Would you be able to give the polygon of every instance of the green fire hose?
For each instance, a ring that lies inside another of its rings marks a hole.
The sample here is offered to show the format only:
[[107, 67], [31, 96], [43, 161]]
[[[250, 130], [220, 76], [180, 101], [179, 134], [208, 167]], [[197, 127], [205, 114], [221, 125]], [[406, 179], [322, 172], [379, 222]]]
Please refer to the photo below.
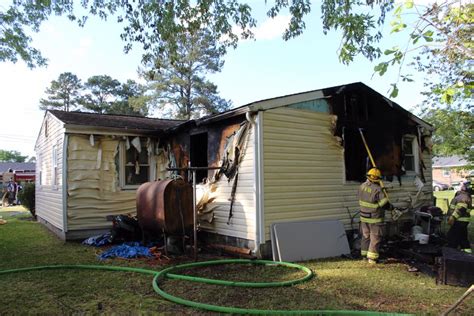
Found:
[[[196, 302], [171, 295], [160, 288], [159, 282], [166, 278], [217, 285], [260, 288], [265, 287], [271, 287], [288, 286], [307, 281], [313, 277], [313, 272], [308, 268], [297, 264], [284, 262], [278, 262], [263, 260], [233, 259], [227, 259], [225, 260], [219, 260], [188, 263], [166, 268], [160, 271], [138, 268], [98, 265], [52, 265], [13, 269], [0, 271], [0, 275], [41, 270], [72, 269], [82, 269], [133, 272], [154, 275], [152, 284], [155, 291], [162, 297], [175, 303], [191, 307], [215, 312], [226, 313], [251, 314], [283, 314], [328, 315], [399, 315], [401, 314], [364, 311], [338, 310], [268, 310], [227, 307]], [[305, 276], [293, 280], [274, 282], [246, 282], [219, 280], [171, 273], [184, 269], [223, 264], [248, 264], [279, 265], [298, 269], [306, 273]]]

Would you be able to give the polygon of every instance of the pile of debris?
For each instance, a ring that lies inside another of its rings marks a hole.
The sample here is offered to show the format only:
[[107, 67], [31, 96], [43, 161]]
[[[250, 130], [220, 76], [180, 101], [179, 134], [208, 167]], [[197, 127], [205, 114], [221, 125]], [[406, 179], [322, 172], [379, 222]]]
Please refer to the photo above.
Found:
[[474, 256], [468, 254], [456, 249], [445, 247], [447, 242], [442, 227], [446, 221], [446, 217], [438, 207], [428, 206], [430, 207], [423, 207], [418, 210], [413, 212], [414, 218], [410, 225], [398, 227], [399, 231], [394, 237], [390, 238], [384, 246], [383, 251], [387, 257], [394, 258], [406, 263], [410, 266], [409, 271], [413, 272], [420, 271], [436, 278], [437, 284], [443, 284], [459, 286], [469, 286], [474, 283]]

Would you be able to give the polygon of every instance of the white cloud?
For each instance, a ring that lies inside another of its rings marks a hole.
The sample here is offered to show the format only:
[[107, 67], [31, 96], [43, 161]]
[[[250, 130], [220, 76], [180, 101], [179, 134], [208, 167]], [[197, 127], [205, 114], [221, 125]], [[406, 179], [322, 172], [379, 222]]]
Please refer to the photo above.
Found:
[[281, 38], [283, 33], [288, 26], [290, 22], [291, 16], [285, 16], [281, 15], [274, 18], [269, 18], [260, 25], [255, 29], [253, 31], [257, 40], [271, 40], [277, 38]]
[[[280, 15], [274, 18], [268, 18], [262, 23], [261, 23], [256, 27], [250, 30], [254, 33], [254, 39], [259, 40], [272, 40], [278, 38], [282, 38], [283, 33], [288, 26], [291, 18], [290, 16]], [[239, 35], [242, 33], [242, 29], [235, 25], [232, 29], [232, 33]], [[226, 35], [221, 39], [223, 40], [227, 39]], [[244, 39], [239, 36], [239, 39], [243, 41]]]

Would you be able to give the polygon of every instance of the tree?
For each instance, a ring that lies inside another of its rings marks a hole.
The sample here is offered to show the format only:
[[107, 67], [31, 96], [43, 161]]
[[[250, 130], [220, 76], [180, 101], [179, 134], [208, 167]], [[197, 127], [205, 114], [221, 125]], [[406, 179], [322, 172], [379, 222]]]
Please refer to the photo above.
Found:
[[49, 98], [40, 100], [40, 109], [44, 110], [53, 109], [61, 109], [65, 111], [69, 111], [74, 108], [78, 106], [78, 103], [80, 96], [79, 94], [82, 87], [81, 81], [76, 75], [69, 72], [65, 72], [60, 74], [57, 80], [52, 81], [49, 88], [47, 88], [45, 92]]
[[22, 156], [20, 152], [12, 150], [11, 151], [5, 150], [1, 150], [0, 148], [0, 161], [5, 162], [19, 162], [24, 163], [27, 157], [28, 156]]
[[474, 144], [473, 140], [474, 130], [474, 114], [469, 111], [450, 109], [431, 109], [422, 117], [436, 128], [432, 138], [433, 142], [433, 153], [437, 156], [441, 156], [460, 155], [466, 157], [470, 162], [474, 164]]
[[148, 97], [144, 96], [145, 87], [132, 80], [127, 80], [127, 82], [122, 84], [117, 80], [107, 75], [91, 76], [85, 84], [84, 88], [89, 91], [81, 98], [80, 103], [85, 110], [101, 114], [118, 114], [144, 116], [148, 115]]
[[89, 91], [81, 98], [80, 103], [84, 109], [97, 113], [101, 114], [106, 112], [111, 106], [111, 104], [115, 101], [120, 89], [121, 84], [118, 80], [114, 79], [107, 75], [97, 75], [89, 78], [84, 85], [84, 88]]
[[[439, 107], [440, 103], [451, 105], [456, 104], [461, 107], [471, 98], [474, 87], [474, 79], [472, 65], [474, 57], [474, 44], [472, 35], [474, 30], [474, 3], [460, 1], [444, 1], [436, 2], [427, 6], [415, 6], [413, 0], [406, 0], [404, 4], [399, 5], [394, 12], [395, 19], [392, 23], [392, 33], [406, 32], [408, 39], [406, 47], [393, 47], [384, 51], [384, 55], [388, 57], [387, 61], [382, 62], [374, 68], [382, 76], [390, 65], [399, 65], [399, 80], [408, 81], [413, 81], [407, 74], [408, 70], [402, 71], [405, 61], [409, 57], [413, 57], [412, 65], [419, 71], [423, 72], [429, 76], [425, 84], [430, 90], [424, 93], [427, 97], [426, 104]], [[396, 83], [394, 82], [391, 96], [396, 96], [398, 92]], [[410, 14], [412, 18], [406, 18]], [[408, 20], [412, 21], [408, 24]]]
[[[436, 64], [440, 64], [450, 69], [454, 63], [462, 68], [458, 74], [468, 73], [460, 77], [440, 78], [439, 84], [432, 87], [431, 94], [440, 95], [440, 101], [453, 102], [453, 96], [457, 96], [462, 100], [470, 98], [472, 89], [472, 74], [469, 70], [469, 61], [473, 59], [472, 26], [474, 22], [472, 2], [460, 0], [443, 0], [424, 6], [414, 6], [414, 0], [406, 0], [395, 8], [393, 0], [321, 0], [321, 19], [324, 33], [337, 29], [341, 35], [341, 44], [338, 53], [341, 63], [350, 64], [358, 54], [373, 61], [385, 55], [386, 59], [377, 65], [374, 70], [381, 75], [385, 74], [389, 66], [398, 66], [400, 70], [399, 80], [411, 81], [409, 74], [401, 70], [410, 52], [423, 52], [416, 54], [424, 56], [414, 62], [422, 62], [427, 68], [418, 66], [418, 70], [435, 71], [437, 66], [430, 68], [431, 58], [441, 53], [444, 57], [436, 60]], [[216, 48], [222, 53], [230, 46], [236, 47], [239, 36], [245, 38], [252, 37], [251, 29], [257, 24], [249, 5], [240, 3], [236, 0], [198, 0], [192, 3], [186, 0], [171, 1], [95, 0], [82, 0], [81, 4], [89, 16], [98, 16], [105, 19], [114, 15], [119, 23], [124, 23], [123, 33], [119, 36], [125, 41], [125, 52], [129, 51], [135, 42], [141, 44], [145, 51], [166, 49], [167, 44], [178, 42], [183, 34], [192, 33], [201, 30], [208, 30], [216, 41]], [[10, 8], [0, 15], [0, 43], [6, 43], [0, 47], [0, 56], [4, 56], [2, 60], [14, 60], [19, 56], [28, 63], [41, 64], [41, 59], [35, 59], [37, 51], [29, 46], [31, 38], [26, 36], [23, 27], [29, 27], [34, 31], [38, 31], [39, 25], [52, 14], [65, 15], [83, 25], [87, 18], [75, 16], [72, 0], [59, 1], [39, 0], [34, 2], [17, 0], [13, 2]], [[272, 18], [287, 11], [291, 14], [291, 20], [283, 35], [286, 40], [300, 35], [305, 30], [305, 19], [311, 11], [311, 2], [307, 0], [275, 0], [269, 3], [268, 16]], [[392, 33], [405, 33], [410, 44], [403, 48], [395, 47], [384, 49], [378, 46], [382, 36], [381, 28], [384, 24], [388, 13], [393, 10], [396, 19], [391, 22]], [[395, 98], [398, 93], [397, 82], [392, 84], [391, 96]], [[464, 56], [466, 63], [456, 63], [456, 56]], [[143, 61], [150, 62], [148, 58], [154, 55], [146, 53]], [[412, 23], [408, 24], [407, 19], [408, 14], [416, 14], [414, 18], [408, 18]], [[437, 73], [443, 75], [442, 66]]]
[[199, 31], [194, 33], [184, 33], [179, 35], [179, 42], [171, 43], [155, 53], [153, 62], [145, 62], [145, 68], [142, 72], [144, 76], [150, 83], [150, 87], [154, 94], [154, 99], [160, 110], [168, 110], [166, 115], [181, 119], [190, 119], [206, 114], [215, 114], [230, 108], [230, 102], [223, 99], [218, 95], [217, 86], [205, 78], [206, 74], [220, 71], [223, 65], [221, 58], [221, 53], [216, 46], [216, 42], [208, 31]]
[[127, 82], [122, 84], [118, 92], [117, 100], [111, 104], [110, 108], [106, 110], [106, 113], [113, 114], [119, 114], [141, 116], [147, 116], [149, 111], [148, 104], [150, 97], [145, 95], [146, 87], [138, 83], [133, 80], [127, 80]]

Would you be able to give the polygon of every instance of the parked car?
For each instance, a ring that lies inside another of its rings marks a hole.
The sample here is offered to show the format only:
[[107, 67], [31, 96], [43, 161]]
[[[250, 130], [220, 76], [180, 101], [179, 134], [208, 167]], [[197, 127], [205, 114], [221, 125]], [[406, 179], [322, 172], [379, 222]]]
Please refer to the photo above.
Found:
[[449, 185], [439, 182], [435, 180], [433, 180], [432, 183], [433, 190], [436, 191], [448, 190], [449, 189]]

